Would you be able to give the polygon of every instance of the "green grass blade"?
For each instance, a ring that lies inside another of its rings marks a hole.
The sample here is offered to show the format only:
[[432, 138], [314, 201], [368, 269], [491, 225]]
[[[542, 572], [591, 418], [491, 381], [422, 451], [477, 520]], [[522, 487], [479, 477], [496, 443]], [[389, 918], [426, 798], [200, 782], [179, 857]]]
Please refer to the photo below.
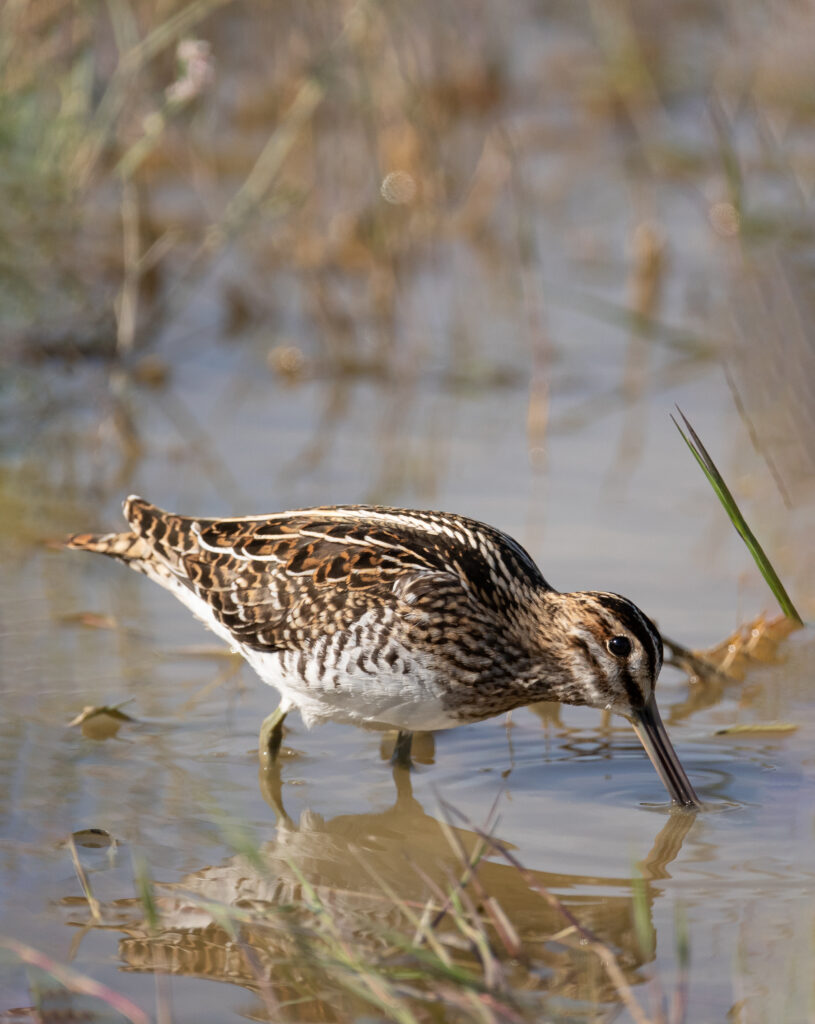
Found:
[[133, 853], [133, 870], [138, 896], [143, 908], [148, 929], [150, 933], [158, 932], [160, 925], [160, 916], [155, 896], [153, 881], [145, 859], [140, 853]]
[[649, 904], [646, 883], [642, 874], [635, 868], [632, 877], [632, 907], [634, 919], [635, 932], [641, 953], [646, 961], [650, 961], [654, 956], [656, 945], [656, 937]]
[[680, 434], [707, 478], [737, 531], [744, 541], [755, 562], [787, 617], [803, 626], [803, 622], [767, 556], [749, 526], [719, 471], [695, 430], [677, 405], [677, 410], [685, 425], [690, 437], [685, 432], [675, 418], [671, 417]]

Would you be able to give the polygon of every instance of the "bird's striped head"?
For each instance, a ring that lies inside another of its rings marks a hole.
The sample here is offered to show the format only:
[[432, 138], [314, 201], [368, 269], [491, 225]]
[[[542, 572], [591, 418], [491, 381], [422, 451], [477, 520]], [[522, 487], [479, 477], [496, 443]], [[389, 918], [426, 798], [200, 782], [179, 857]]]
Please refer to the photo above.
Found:
[[661, 719], [655, 697], [655, 685], [664, 659], [662, 638], [652, 621], [629, 600], [616, 594], [600, 592], [578, 592], [554, 597], [556, 619], [563, 644], [558, 654], [561, 670], [553, 690], [561, 701], [612, 710], [628, 718], [673, 800], [684, 807], [699, 808], [700, 802], [676, 754]]
[[573, 702], [611, 710], [628, 715], [643, 708], [652, 696], [663, 661], [663, 646], [661, 637], [655, 625], [634, 603], [617, 594], [598, 592], [579, 592], [560, 596], [566, 600], [561, 611], [564, 615], [572, 682], [579, 692]]

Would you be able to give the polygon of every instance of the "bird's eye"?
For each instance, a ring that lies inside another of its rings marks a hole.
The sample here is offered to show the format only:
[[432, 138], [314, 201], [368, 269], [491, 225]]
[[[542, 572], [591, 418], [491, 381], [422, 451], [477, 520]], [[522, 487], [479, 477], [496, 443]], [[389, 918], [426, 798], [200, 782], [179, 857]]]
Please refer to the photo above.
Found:
[[607, 643], [607, 647], [610, 653], [617, 657], [623, 658], [628, 656], [631, 652], [631, 641], [625, 636], [619, 635], [609, 639]]

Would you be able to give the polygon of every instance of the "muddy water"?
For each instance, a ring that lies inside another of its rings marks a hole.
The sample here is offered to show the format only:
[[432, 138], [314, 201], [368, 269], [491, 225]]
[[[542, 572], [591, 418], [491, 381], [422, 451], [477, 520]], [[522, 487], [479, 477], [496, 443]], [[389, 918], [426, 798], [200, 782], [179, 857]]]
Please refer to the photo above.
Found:
[[[540, 892], [545, 889], [611, 949], [646, 1019], [679, 992], [691, 1021], [812, 1022], [815, 901], [815, 714], [808, 629], [747, 664], [742, 679], [707, 685], [666, 667], [659, 688], [663, 718], [706, 809], [695, 818], [671, 812], [663, 789], [628, 725], [587, 710], [539, 707], [423, 740], [411, 779], [391, 776], [385, 735], [329, 725], [310, 733], [291, 715], [278, 778], [258, 777], [255, 736], [275, 694], [232, 660], [174, 599], [120, 566], [47, 545], [73, 530], [118, 529], [122, 497], [135, 491], [169, 509], [204, 515], [246, 514], [321, 503], [370, 502], [449, 509], [495, 524], [525, 544], [555, 588], [619, 590], [637, 601], [673, 639], [695, 648], [713, 647], [774, 602], [668, 418], [677, 403], [707, 442], [806, 620], [815, 616], [813, 593], [811, 395], [810, 283], [798, 276], [804, 218], [775, 194], [799, 166], [769, 159], [758, 127], [736, 125], [755, 202], [771, 195], [779, 222], [772, 251], [735, 231], [718, 144], [698, 115], [699, 94], [679, 91], [670, 110], [632, 103], [619, 125], [612, 110], [598, 109], [592, 30], [554, 12], [549, 20], [517, 12], [501, 27], [500, 44], [511, 57], [498, 97], [456, 93], [464, 136], [440, 132], [449, 192], [434, 214], [450, 230], [404, 227], [415, 246], [383, 260], [397, 293], [386, 328], [371, 314], [377, 259], [315, 268], [299, 250], [262, 252], [239, 239], [145, 343], [168, 379], [151, 387], [93, 360], [22, 363], [4, 371], [0, 517], [0, 733], [0, 933], [73, 967], [162, 1021], [391, 1019], [396, 1012], [359, 996], [314, 936], [313, 902], [326, 907], [360, 973], [393, 953], [393, 935], [413, 936], [425, 900], [448, 890], [484, 826], [528, 869], [525, 875], [488, 849], [478, 876], [516, 932], [524, 951], [499, 955], [504, 984], [492, 986], [525, 1019], [634, 1019], [637, 1014], [574, 927]], [[109, 1019], [89, 996], [62, 996], [10, 954], [0, 961], [0, 1011], [31, 1007], [35, 991]], [[191, 185], [164, 171], [150, 193], [154, 215], [183, 206]], [[336, 194], [317, 180], [312, 242], [337, 232]], [[415, 997], [416, 978], [397, 993], [404, 1019], [446, 1019], [446, 1010]], [[313, 128], [318, 152], [348, 131], [343, 156], [355, 155], [351, 128], [328, 117]], [[656, 144], [694, 154], [693, 180], [668, 175]], [[302, 373], [274, 372], [282, 346], [301, 350]], [[247, 327], [230, 323], [238, 284], [254, 313]], [[250, 106], [239, 63], [222, 71], [239, 96], [229, 101]], [[136, 878], [152, 878], [158, 916], [148, 915]], [[448, 1012], [451, 1019], [485, 1019], [487, 1001]], [[288, 235], [274, 222], [260, 242], [286, 250]], [[799, 124], [789, 120], [784, 145], [800, 156]], [[257, 915], [231, 935], [224, 919], [249, 911]], [[71, 726], [86, 706], [119, 709]], [[252, 57], [251, 17], [234, 30]], [[469, 235], [464, 228], [486, 205], [495, 213]], [[69, 840], [96, 902], [85, 899]], [[230, 37], [221, 23], [221, 61], [229, 61]], [[763, 731], [726, 733], [731, 725], [764, 725]], [[620, 316], [632, 306], [650, 322]], [[471, 969], [473, 952], [453, 947]], [[500, 927], [488, 933], [500, 954]]]

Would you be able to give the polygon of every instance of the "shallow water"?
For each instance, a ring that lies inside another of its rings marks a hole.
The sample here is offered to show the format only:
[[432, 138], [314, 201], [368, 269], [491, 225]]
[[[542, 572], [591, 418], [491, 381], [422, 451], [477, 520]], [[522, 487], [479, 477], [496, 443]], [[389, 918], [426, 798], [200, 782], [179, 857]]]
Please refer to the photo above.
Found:
[[[496, 836], [590, 928], [615, 947], [632, 984], [656, 977], [669, 993], [678, 973], [674, 935], [678, 914], [687, 919], [691, 1019], [723, 1020], [740, 999], [753, 1019], [808, 1020], [813, 897], [812, 825], [815, 802], [811, 751], [815, 711], [807, 685], [813, 645], [808, 632], [790, 638], [781, 664], [756, 667], [712, 707], [670, 724], [690, 685], [676, 670], [666, 669], [659, 688], [663, 714], [689, 774], [708, 808], [687, 825], [669, 811], [662, 787], [628, 725], [579, 708], [538, 715], [531, 710], [437, 736], [432, 764], [420, 764], [412, 778], [413, 793], [399, 802], [378, 734], [330, 725], [309, 733], [293, 719], [282, 767], [282, 798], [291, 821], [278, 825], [258, 783], [254, 748], [259, 721], [272, 708], [273, 693], [229, 659], [187, 652], [210, 641], [174, 600], [114, 563], [17, 541], [3, 577], [3, 931], [97, 978], [149, 1010], [155, 998], [150, 965], [171, 970], [170, 998], [177, 1019], [229, 1020], [244, 1012], [265, 1013], [252, 972], [224, 961], [224, 938], [186, 898], [291, 902], [300, 875], [331, 898], [331, 906], [350, 934], [365, 935], [371, 913], [392, 914], [359, 857], [362, 848], [403, 899], [422, 899], [416, 867], [443, 883], [457, 861], [441, 831], [441, 799], [469, 819], [468, 846], [497, 803]], [[615, 587], [635, 596], [674, 637], [701, 646], [732, 629], [740, 602], [754, 610], [762, 599], [742, 552], [726, 532], [714, 547], [698, 538], [719, 534], [721, 514], [689, 469], [685, 455], [658, 421], [624, 495], [609, 496], [606, 481], [574, 469], [588, 449], [602, 454], [622, 415], [557, 439], [552, 465], [541, 475], [527, 469], [521, 424], [505, 412], [524, 398], [520, 389], [499, 396], [425, 396], [458, 424], [432, 504], [459, 510], [508, 528], [530, 548], [557, 586]], [[353, 416], [336, 427], [335, 448], [355, 452], [341, 489], [311, 471], [273, 506], [264, 479], [246, 509], [368, 496], [371, 442]], [[515, 871], [492, 856], [481, 879], [532, 948], [561, 927]], [[542, 984], [552, 1013], [564, 998], [575, 1013], [615, 997], [585, 953], [542, 952], [552, 971]], [[117, 525], [112, 501], [100, 509], [27, 487], [23, 477], [14, 500], [34, 514], [36, 534], [56, 536], [82, 525]], [[161, 451], [143, 460], [135, 486], [173, 508], [233, 511], [205, 481], [190, 487], [184, 472], [172, 473]], [[115, 840], [115, 850], [79, 850], [106, 926], [81, 933], [90, 920], [65, 842], [72, 831], [102, 828]], [[230, 471], [252, 489], [251, 454], [274, 430], [248, 401], [229, 417], [232, 431], [247, 422]], [[84, 706], [123, 703], [129, 720], [108, 740], [89, 739], [67, 724]], [[132, 856], [142, 857], [161, 890], [162, 924], [152, 939], [133, 889]], [[646, 881], [657, 954], [644, 958], [633, 927], [632, 877], [636, 864]], [[234, 824], [247, 828], [269, 863], [266, 871], [248, 870], [229, 837]], [[716, 735], [722, 725], [754, 721], [795, 722], [792, 734]], [[30, 1003], [23, 971], [9, 968], [4, 977], [6, 1007]], [[694, 395], [718, 382], [705, 379], [672, 395], [705, 430], [705, 410], [694, 408]], [[785, 972], [784, 1017], [774, 1016], [780, 995], [765, 982], [768, 958]], [[300, 396], [301, 445], [322, 388]], [[82, 610], [112, 616], [113, 628], [90, 628], [70, 618]], [[282, 444], [265, 454], [270, 477], [293, 457]], [[667, 460], [676, 499], [655, 491], [648, 477], [664, 477]], [[365, 402], [386, 403], [387, 389], [364, 384]], [[296, 412], [271, 402], [276, 415], [297, 422]], [[696, 500], [696, 516], [686, 515], [687, 494]]]
[[[272, 273], [255, 250], [239, 241], [150, 342], [170, 374], [163, 388], [123, 383], [104, 361], [10, 366], [2, 392], [4, 457], [0, 467], [0, 627], [2, 631], [0, 751], [0, 931], [101, 982], [161, 1021], [397, 1019], [348, 989], [318, 943], [308, 955], [298, 946], [309, 902], [320, 901], [362, 965], [377, 958], [436, 887], [446, 891], [463, 869], [445, 820], [469, 853], [485, 826], [529, 870], [526, 876], [490, 850], [478, 871], [485, 893], [500, 904], [527, 952], [502, 958], [506, 987], [523, 1019], [581, 1020], [632, 1019], [597, 958], [534, 887], [544, 887], [612, 950], [646, 1017], [657, 1021], [660, 1000], [685, 992], [688, 1021], [812, 1022], [815, 902], [815, 711], [811, 631], [797, 632], [737, 681], [717, 689], [666, 667], [658, 686], [662, 715], [705, 808], [697, 817], [675, 812], [628, 724], [585, 709], [539, 707], [423, 740], [411, 780], [392, 776], [383, 734], [329, 725], [310, 732], [290, 715], [279, 779], [258, 778], [255, 738], [275, 694], [228, 656], [173, 598], [117, 564], [48, 546], [71, 531], [119, 528], [121, 498], [134, 491], [169, 509], [201, 515], [245, 514], [326, 503], [371, 502], [447, 509], [492, 523], [519, 539], [557, 589], [619, 590], [639, 603], [671, 638], [699, 650], [718, 643], [774, 602], [668, 417], [677, 403], [705, 439], [806, 620], [814, 617], [811, 452], [800, 433], [815, 375], [806, 337], [800, 362], [767, 383], [764, 323], [741, 295], [781, 300], [775, 258], [712, 232], [705, 198], [724, 186], [690, 93], [667, 105], [650, 141], [683, 140], [704, 150], [691, 198], [686, 182], [630, 169], [625, 130], [585, 108], [577, 129], [569, 86], [539, 109], [533, 101], [558, 56], [569, 68], [591, 33], [556, 9], [540, 19], [519, 8], [502, 28], [502, 45], [514, 56], [497, 112], [463, 120], [478, 140], [451, 140], [450, 170], [499, 163], [493, 117], [510, 124], [528, 196], [496, 199], [498, 236], [521, 208], [537, 256], [530, 266], [507, 241], [440, 233], [396, 269], [399, 292], [385, 367], [339, 367], [320, 345], [335, 321], [302, 300], [314, 283], [307, 268]], [[671, 256], [649, 331], [616, 318], [632, 297], [631, 238], [645, 217], [658, 219]], [[274, 323], [227, 330], [230, 286], [273, 291]], [[0, 962], [0, 1012], [31, 1006], [36, 981], [10, 955]], [[308, 368], [294, 381], [271, 371], [266, 356], [282, 342], [302, 348]], [[105, 738], [70, 723], [87, 706], [122, 705]], [[230, 937], [213, 903], [268, 915]], [[421, 1003], [399, 995], [423, 1019], [503, 1019]], [[140, 453], [129, 458], [115, 425], [124, 408], [137, 430]], [[159, 919], [151, 923], [134, 878], [145, 873], [154, 881]], [[71, 834], [100, 913], [95, 920], [71, 860]], [[180, 184], [165, 169], [153, 200], [172, 209]], [[363, 302], [356, 355], [368, 353], [374, 319]], [[723, 734], [730, 724], [793, 724], [794, 730]], [[799, 254], [782, 232], [774, 255]], [[360, 281], [348, 268], [343, 286], [351, 297]], [[557, 144], [560, 117], [573, 127]]]

